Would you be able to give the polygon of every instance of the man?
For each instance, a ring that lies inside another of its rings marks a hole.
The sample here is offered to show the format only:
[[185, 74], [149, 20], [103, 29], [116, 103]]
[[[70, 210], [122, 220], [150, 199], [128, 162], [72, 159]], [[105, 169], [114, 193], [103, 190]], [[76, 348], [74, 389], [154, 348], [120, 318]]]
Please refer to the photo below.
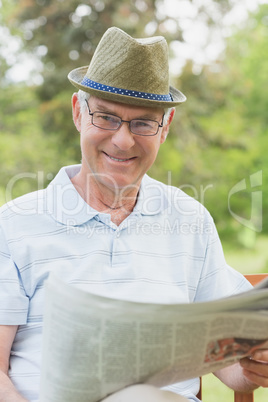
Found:
[[[211, 300], [248, 289], [249, 285], [242, 276], [227, 266], [212, 218], [203, 206], [180, 191], [149, 178], [146, 173], [154, 162], [160, 146], [165, 141], [174, 113], [174, 107], [186, 100], [182, 93], [169, 85], [167, 44], [163, 37], [134, 39], [118, 28], [111, 28], [104, 35], [89, 66], [76, 69], [69, 74], [69, 80], [80, 90], [72, 98], [74, 123], [81, 136], [82, 164], [61, 169], [47, 189], [21, 197], [0, 209], [0, 402], [38, 401], [39, 385], [44, 282], [50, 272], [55, 271], [68, 282], [83, 289], [111, 297], [147, 302], [178, 303]], [[216, 375], [229, 386], [238, 390], [249, 390], [268, 385], [268, 351], [258, 351], [252, 358], [220, 371]], [[198, 378], [168, 387], [165, 391], [142, 385], [127, 388], [107, 397], [107, 402], [132, 401], [197, 401]]]

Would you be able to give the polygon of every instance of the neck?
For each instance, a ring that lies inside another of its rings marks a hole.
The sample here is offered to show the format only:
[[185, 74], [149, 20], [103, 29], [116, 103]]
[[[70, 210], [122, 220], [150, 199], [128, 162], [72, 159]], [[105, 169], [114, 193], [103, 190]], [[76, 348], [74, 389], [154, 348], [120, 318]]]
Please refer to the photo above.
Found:
[[79, 172], [78, 175], [72, 178], [71, 181], [82, 198], [93, 208], [98, 211], [110, 214], [113, 222], [118, 225], [132, 212], [136, 203], [139, 189], [139, 185], [135, 186], [130, 186], [130, 189], [111, 189], [104, 186], [91, 180], [85, 180]]
[[90, 200], [88, 200], [89, 205], [101, 212], [113, 213], [114, 210], [116, 212], [120, 211], [124, 212], [126, 214], [130, 214], [132, 211], [136, 203], [137, 198], [137, 194], [133, 195], [128, 194], [124, 195], [120, 194], [120, 198], [115, 196], [114, 198], [108, 199], [102, 196], [95, 196], [91, 194], [90, 196]]

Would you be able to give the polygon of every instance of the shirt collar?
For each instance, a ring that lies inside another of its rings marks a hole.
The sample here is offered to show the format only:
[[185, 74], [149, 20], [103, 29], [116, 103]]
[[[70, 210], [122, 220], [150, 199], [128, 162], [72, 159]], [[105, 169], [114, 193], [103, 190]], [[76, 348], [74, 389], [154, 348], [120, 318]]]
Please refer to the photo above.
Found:
[[169, 204], [168, 195], [167, 191], [168, 187], [162, 183], [149, 177], [148, 175], [145, 175], [142, 181], [139, 193], [138, 198], [134, 211], [139, 212], [143, 215], [156, 215], [162, 212], [168, 208]]
[[47, 195], [48, 211], [56, 221], [69, 226], [76, 226], [81, 225], [93, 218], [98, 214], [98, 211], [89, 206], [79, 194], [72, 183], [71, 178], [75, 176], [79, 172], [81, 165], [70, 166], [61, 168], [57, 175], [49, 185], [47, 189]]
[[[48, 186], [47, 191], [47, 205], [50, 215], [58, 222], [70, 226], [79, 226], [99, 215], [99, 212], [88, 205], [80, 195], [72, 184], [71, 179], [78, 173], [81, 168], [81, 165], [73, 165], [71, 166], [63, 167]], [[167, 195], [165, 190], [166, 186], [159, 182], [145, 175], [142, 181], [139, 192], [138, 199], [133, 211], [134, 214], [149, 215], [155, 215], [160, 213], [167, 208], [169, 204]]]

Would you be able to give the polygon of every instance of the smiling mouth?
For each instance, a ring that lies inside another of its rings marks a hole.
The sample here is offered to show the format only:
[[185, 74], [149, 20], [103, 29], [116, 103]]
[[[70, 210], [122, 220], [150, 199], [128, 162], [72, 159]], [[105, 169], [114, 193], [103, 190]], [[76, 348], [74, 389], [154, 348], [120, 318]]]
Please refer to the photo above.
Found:
[[124, 162], [129, 161], [134, 159], [134, 157], [128, 158], [117, 158], [113, 157], [110, 155], [104, 152], [104, 154], [112, 160], [118, 162]]

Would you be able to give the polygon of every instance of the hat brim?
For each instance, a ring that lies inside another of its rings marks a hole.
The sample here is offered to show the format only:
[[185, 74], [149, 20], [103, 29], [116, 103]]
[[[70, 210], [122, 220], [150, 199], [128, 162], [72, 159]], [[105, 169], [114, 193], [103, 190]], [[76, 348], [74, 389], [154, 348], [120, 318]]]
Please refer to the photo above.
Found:
[[97, 89], [81, 84], [88, 70], [88, 66], [84, 66], [73, 70], [68, 74], [68, 78], [71, 83], [77, 88], [81, 90], [89, 93], [97, 97], [116, 102], [135, 105], [140, 106], [155, 107], [159, 107], [170, 108], [178, 105], [186, 101], [186, 96], [182, 92], [175, 88], [170, 85], [169, 89], [172, 99], [171, 101], [155, 100], [142, 98], [138, 98], [133, 96], [129, 96]]

